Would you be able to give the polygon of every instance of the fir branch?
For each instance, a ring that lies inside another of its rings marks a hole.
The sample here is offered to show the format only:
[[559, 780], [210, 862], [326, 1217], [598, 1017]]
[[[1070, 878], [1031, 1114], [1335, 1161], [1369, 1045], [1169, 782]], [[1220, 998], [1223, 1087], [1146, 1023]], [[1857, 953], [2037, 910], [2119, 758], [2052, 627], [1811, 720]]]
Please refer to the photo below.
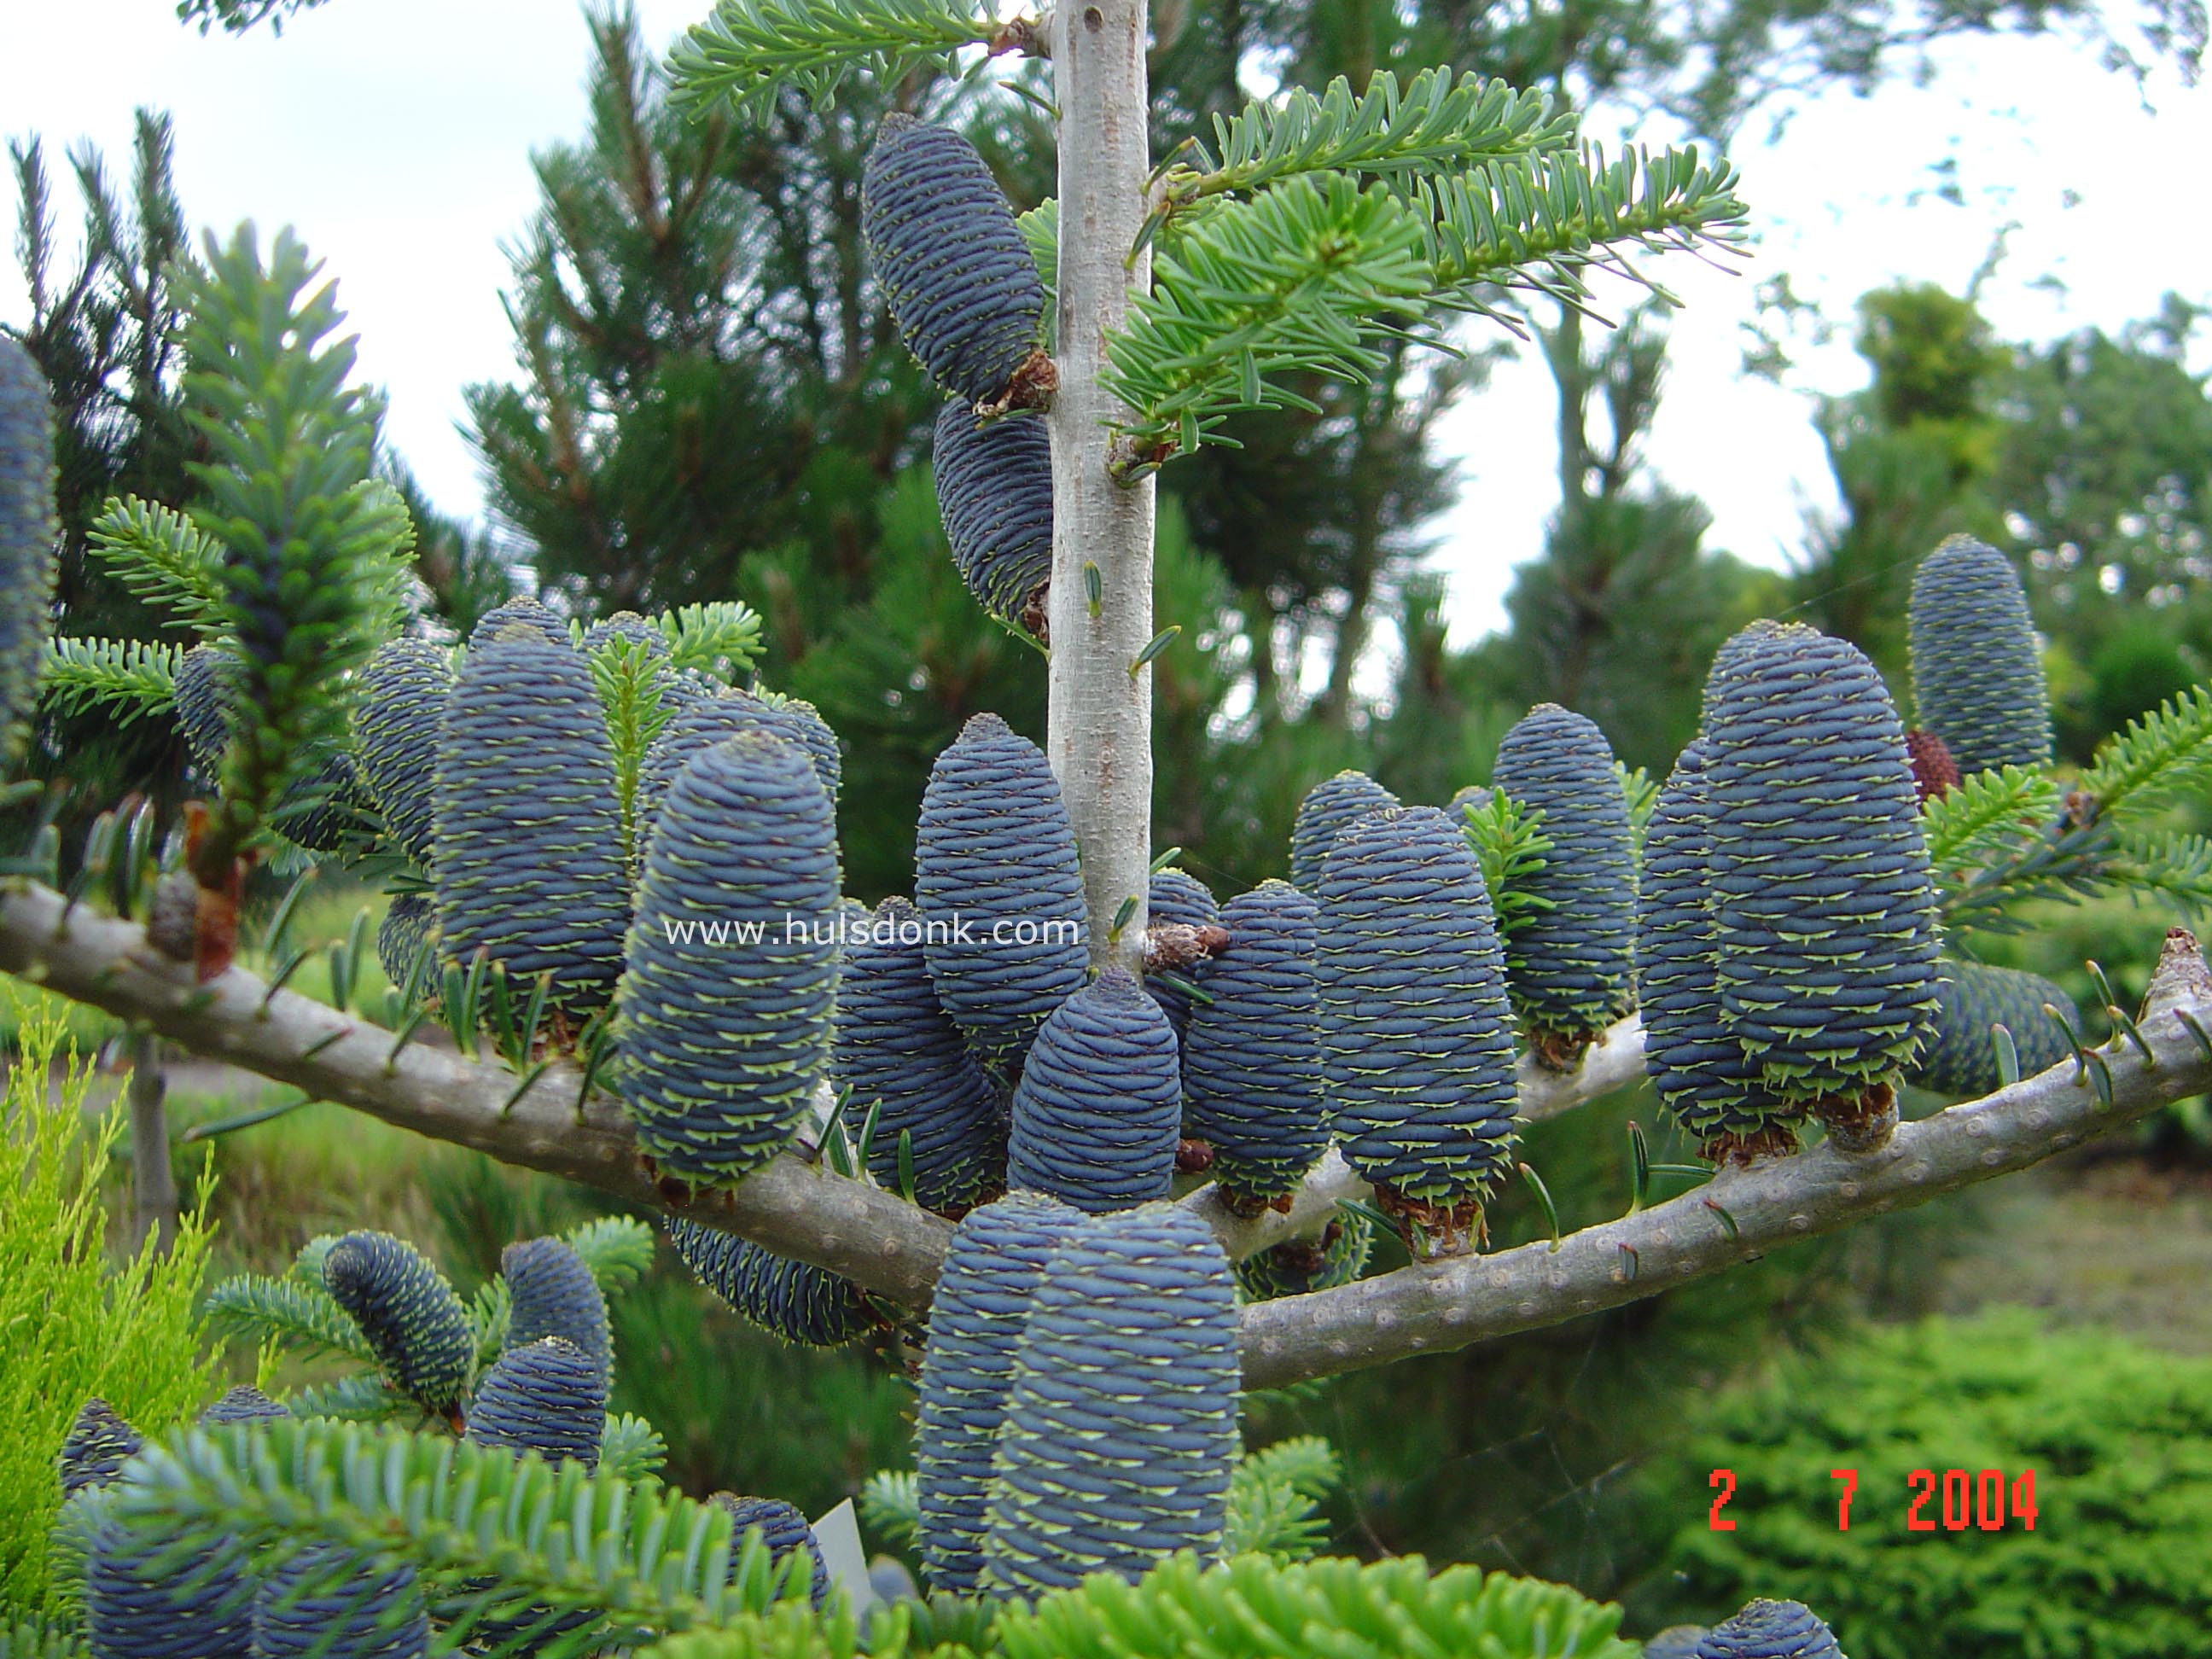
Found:
[[[252, 1555], [317, 1543], [404, 1559], [434, 1584], [458, 1591], [465, 1583], [477, 1612], [510, 1619], [555, 1613], [593, 1613], [659, 1632], [710, 1627], [768, 1604], [746, 1583], [732, 1588], [728, 1515], [647, 1481], [456, 1441], [445, 1435], [308, 1419], [174, 1435], [144, 1452], [114, 1493], [116, 1518], [164, 1541], [154, 1547], [185, 1557], [232, 1536]], [[585, 1630], [538, 1650], [550, 1659], [588, 1652], [597, 1638]]]
[[145, 715], [168, 714], [173, 708], [174, 674], [183, 651], [177, 646], [124, 640], [58, 638], [50, 640], [40, 680], [40, 700], [54, 709], [72, 714], [103, 711], [124, 726]]
[[287, 1402], [295, 1416], [373, 1425], [421, 1426], [427, 1421], [422, 1407], [394, 1387], [380, 1371], [364, 1371], [324, 1384], [303, 1389], [289, 1395]]
[[30, 1618], [12, 1618], [0, 1620], [0, 1659], [90, 1659], [91, 1650], [82, 1632], [72, 1626]]
[[1626, 805], [1632, 835], [1640, 854], [1645, 830], [1650, 814], [1656, 804], [1661, 787], [1641, 765], [1632, 769], [1616, 759], [1613, 769], [1620, 785]]
[[309, 291], [319, 270], [289, 229], [277, 234], [265, 266], [250, 225], [225, 246], [208, 238], [204, 265], [185, 270], [190, 417], [217, 459], [195, 468], [207, 500], [192, 515], [200, 532], [228, 550], [220, 574], [220, 619], [239, 657], [239, 709], [225, 765], [221, 810], [193, 855], [204, 886], [222, 886], [234, 859], [258, 837], [278, 801], [346, 741], [345, 680], [395, 629], [407, 585], [411, 525], [393, 489], [371, 475], [381, 407], [366, 390], [346, 385], [356, 362], [353, 340], [328, 340], [341, 319], [331, 284]]
[[756, 663], [761, 650], [762, 626], [758, 614], [741, 601], [720, 601], [686, 605], [653, 618], [669, 647], [669, 665], [677, 672], [697, 672], [730, 684]]
[[1322, 1438], [1309, 1436], [1288, 1439], [1247, 1455], [1232, 1474], [1228, 1501], [1226, 1548], [1228, 1554], [1260, 1553], [1284, 1560], [1309, 1559], [1328, 1542], [1328, 1526], [1319, 1503], [1342, 1483], [1341, 1466], [1333, 1448]]
[[1041, 281], [1048, 296], [1056, 294], [1059, 226], [1057, 198], [1048, 198], [1035, 208], [1017, 216], [1017, 222], [1040, 275]]
[[960, 48], [995, 43], [1007, 29], [989, 9], [978, 10], [953, 0], [720, 0], [710, 15], [689, 31], [670, 58], [671, 101], [700, 112], [726, 99], [739, 112], [764, 112], [784, 86], [797, 88], [819, 106], [829, 107], [847, 75], [865, 69], [884, 84], [893, 84], [920, 66], [947, 67]]
[[1233, 118], [1214, 115], [1214, 147], [1192, 146], [1195, 160], [1170, 167], [1162, 191], [1170, 206], [1227, 192], [1243, 192], [1301, 173], [1346, 170], [1379, 177], [1467, 170], [1487, 160], [1568, 149], [1575, 141], [1575, 118], [1541, 92], [1518, 90], [1498, 80], [1455, 73], [1448, 67], [1421, 70], [1401, 89], [1393, 71], [1380, 70], [1356, 98], [1346, 78], [1339, 76], [1320, 95], [1293, 88], [1278, 101], [1255, 101]]
[[1244, 410], [1314, 404], [1272, 377], [1310, 372], [1361, 382], [1380, 370], [1385, 357], [1374, 341], [1418, 318], [1430, 276], [1419, 254], [1424, 228], [1402, 201], [1379, 185], [1364, 188], [1343, 174], [1294, 178], [1209, 216], [1157, 255], [1152, 293], [1133, 298], [1128, 328], [1109, 337], [1103, 383], [1133, 413], [1118, 431], [1127, 449], [1121, 471], [1134, 474], [1207, 441], [1224, 442], [1217, 429], [1227, 414]]
[[1113, 1659], [1138, 1651], [1165, 1659], [1192, 1659], [1203, 1652], [1225, 1659], [1316, 1651], [1317, 1632], [1341, 1632], [1344, 1641], [1324, 1650], [1367, 1656], [1402, 1651], [1459, 1655], [1574, 1655], [1578, 1659], [1634, 1659], [1638, 1648], [1617, 1637], [1621, 1608], [1589, 1601], [1571, 1588], [1459, 1565], [1435, 1571], [1418, 1555], [1369, 1564], [1342, 1558], [1287, 1564], [1248, 1555], [1206, 1569], [1188, 1553], [1171, 1559], [1133, 1584], [1108, 1573], [1095, 1574], [1073, 1589], [1003, 1604], [995, 1627], [1001, 1659]]
[[2098, 817], [2108, 820], [2124, 806], [2138, 813], [2212, 788], [2212, 684], [2188, 688], [2106, 740], [2078, 784], [2080, 793], [2093, 799]]
[[668, 1449], [665, 1437], [647, 1420], [631, 1413], [610, 1416], [602, 1434], [599, 1468], [601, 1474], [635, 1480], [656, 1476], [665, 1464]]
[[1579, 154], [1554, 152], [1501, 159], [1448, 178], [1423, 177], [1412, 184], [1411, 193], [1430, 228], [1429, 248], [1437, 303], [1519, 325], [1484, 298], [1483, 289], [1494, 285], [1535, 289], [1573, 304], [1587, 293], [1578, 272], [1601, 265], [1669, 298], [1620, 257], [1626, 246], [1657, 251], [1733, 247], [1742, 240], [1746, 215], [1732, 167], [1700, 164], [1694, 148], [1652, 154], [1632, 149], [1609, 165], [1593, 145]]
[[480, 1285], [468, 1304], [467, 1317], [479, 1370], [494, 1362], [504, 1350], [512, 1310], [511, 1290], [503, 1274], [495, 1274]]
[[2112, 885], [2132, 895], [2161, 898], [2193, 922], [2212, 914], [2212, 840], [2195, 833], [2171, 831], [2148, 834], [2121, 833], [2116, 855], [2105, 869]]
[[1465, 809], [1465, 836], [1480, 866], [1501, 943], [1536, 914], [1553, 908], [1553, 902], [1528, 890], [1529, 879], [1544, 867], [1544, 855], [1553, 845], [1541, 832], [1542, 810], [1524, 808], [1503, 790], [1492, 788], [1488, 802]]
[[336, 1354], [374, 1366], [377, 1357], [354, 1320], [325, 1290], [291, 1277], [272, 1278], [249, 1273], [234, 1277], [213, 1287], [204, 1305], [203, 1316], [213, 1334], [260, 1344], [272, 1341], [287, 1352], [312, 1355]]
[[635, 835], [635, 800], [637, 786], [647, 753], [672, 716], [664, 699], [666, 674], [661, 659], [642, 642], [617, 635], [609, 639], [590, 653], [589, 668], [603, 709], [613, 757], [621, 820], [623, 861], [629, 863]]
[[652, 1267], [658, 1243], [655, 1230], [641, 1220], [628, 1216], [607, 1216], [592, 1219], [568, 1230], [561, 1237], [589, 1270], [603, 1296], [611, 1299], [637, 1284]]
[[2044, 836], [2060, 811], [2060, 791], [2055, 783], [2038, 771], [2014, 765], [1973, 774], [1952, 790], [1930, 797], [1922, 807], [1923, 830], [1931, 865], [1942, 880], [2013, 858]]
[[919, 1540], [921, 1522], [918, 1475], [913, 1471], [882, 1470], [870, 1476], [861, 1489], [859, 1500], [860, 1512], [872, 1534], [891, 1546], [909, 1546]]
[[222, 548], [178, 511], [132, 495], [111, 498], [87, 530], [88, 545], [126, 589], [142, 600], [210, 637], [221, 632], [222, 615]]

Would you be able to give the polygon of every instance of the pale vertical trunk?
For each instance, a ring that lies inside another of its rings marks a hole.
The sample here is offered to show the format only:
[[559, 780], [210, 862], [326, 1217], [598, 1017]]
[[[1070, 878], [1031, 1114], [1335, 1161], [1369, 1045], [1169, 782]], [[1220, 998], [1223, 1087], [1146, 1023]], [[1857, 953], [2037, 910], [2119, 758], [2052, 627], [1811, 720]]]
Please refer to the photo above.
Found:
[[178, 1196], [172, 1168], [160, 1039], [149, 1030], [134, 1034], [131, 1041], [131, 1071], [126, 1091], [131, 1136], [134, 1207], [133, 1248], [141, 1249], [149, 1236], [156, 1238], [158, 1253], [166, 1256], [173, 1245], [178, 1218]]
[[[1048, 751], [1080, 844], [1095, 961], [1136, 966], [1149, 871], [1151, 670], [1129, 671], [1152, 635], [1153, 483], [1119, 483], [1109, 475], [1107, 423], [1121, 406], [1098, 383], [1105, 332], [1124, 321], [1133, 286], [1148, 280], [1149, 258], [1125, 264], [1146, 213], [1145, 180], [1149, 169], [1146, 0], [1063, 0], [1053, 14], [1051, 42], [1060, 117], [1058, 283], [1055, 352], [1060, 382], [1049, 416], [1054, 449], [1055, 540], [1048, 617], [1050, 646]], [[1094, 616], [1085, 566], [1096, 565], [1100, 598]], [[1112, 923], [1131, 899], [1135, 907], [1116, 938]]]

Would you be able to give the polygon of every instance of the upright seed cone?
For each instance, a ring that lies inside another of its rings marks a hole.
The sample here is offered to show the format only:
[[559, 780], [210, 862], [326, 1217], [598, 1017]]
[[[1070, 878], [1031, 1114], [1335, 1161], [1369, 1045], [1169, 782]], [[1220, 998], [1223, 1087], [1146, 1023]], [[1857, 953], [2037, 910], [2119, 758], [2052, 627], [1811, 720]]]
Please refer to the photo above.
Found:
[[617, 1030], [617, 1084], [643, 1150], [665, 1170], [690, 1182], [736, 1181], [775, 1158], [802, 1120], [830, 1056], [836, 978], [837, 854], [830, 805], [808, 761], [782, 738], [749, 731], [693, 757], [671, 787], [647, 850], [623, 980]]
[[1231, 900], [1221, 915], [1231, 942], [1222, 954], [1201, 964], [1196, 983], [1208, 1000], [1193, 1007], [1182, 1054], [1187, 1133], [1207, 1142], [1213, 1152], [1212, 1173], [1230, 1201], [1244, 1207], [1265, 1203], [1291, 1192], [1327, 1147], [1328, 1132], [1322, 1089], [1316, 942], [1317, 908], [1310, 897], [1285, 882], [1270, 881]]
[[1061, 1005], [1043, 1024], [1013, 1095], [1007, 1178], [1013, 1188], [1036, 1188], [1093, 1212], [1128, 1206], [1166, 1196], [1171, 1185], [1182, 1118], [1176, 1039], [1165, 1017], [1127, 971], [1115, 968]]
[[1594, 721], [1553, 704], [1541, 704], [1508, 731], [1498, 750], [1492, 783], [1522, 806], [1542, 813], [1540, 830], [1551, 845], [1527, 887], [1551, 908], [1533, 909], [1518, 925], [1506, 951], [1509, 993], [1540, 1056], [1564, 1062], [1635, 1005], [1633, 958], [1637, 911], [1636, 848], [1611, 746]]
[[1006, 1418], [997, 1440], [984, 1543], [985, 1589], [1023, 1596], [1067, 1587], [1094, 1571], [1133, 1579], [1181, 1549], [1209, 1558], [1221, 1548], [1231, 1474], [1238, 1455], [1237, 1302], [1227, 1258], [1201, 1218], [1165, 1202], [1095, 1218], [1071, 1237], [1051, 1259], [1016, 1348]]
[[2049, 764], [2053, 746], [2048, 695], [2032, 617], [2019, 575], [2002, 553], [1970, 537], [1954, 535], [1922, 562], [1912, 583], [1908, 629], [1914, 699], [1919, 723], [1942, 740], [1961, 775], [2010, 764], [2034, 768]]
[[1358, 819], [1339, 836], [1320, 880], [1317, 947], [1324, 1085], [1334, 1132], [1352, 1166], [1378, 1186], [1378, 1195], [1453, 1249], [1478, 1222], [1480, 1205], [1510, 1164], [1517, 1092], [1514, 1034], [1502, 955], [1480, 871], [1464, 838], [1437, 808], [1382, 810]]
[[915, 902], [928, 929], [925, 955], [939, 1003], [971, 1043], [984, 1054], [1007, 1061], [1018, 1058], [1048, 1014], [1085, 983], [1088, 967], [1087, 922], [1074, 833], [1055, 779], [1042, 752], [994, 714], [978, 714], [938, 757], [925, 790], [916, 837]]
[[885, 117], [863, 169], [861, 228], [874, 273], [908, 349], [940, 386], [973, 405], [1000, 399], [1037, 347], [1042, 332], [1043, 285], [1009, 204], [975, 147], [961, 134], [896, 113]]
[[1707, 726], [1717, 976], [1722, 1018], [1770, 1090], [1787, 1103], [1817, 1110], [1839, 1143], [1865, 1133], [1879, 1142], [1894, 1113], [1886, 1094], [1930, 1035], [1936, 1004], [1936, 959], [1940, 943], [1935, 892], [1902, 727], [1874, 666], [1849, 643], [1794, 625], [1776, 635], [1717, 689]]
[[1085, 1220], [1084, 1213], [1042, 1192], [1018, 1192], [969, 1212], [955, 1231], [934, 1294], [921, 1376], [915, 1453], [920, 1501], [920, 1541], [929, 1584], [939, 1594], [970, 1595], [979, 1589], [992, 1462], [1013, 1372], [1016, 1345], [1051, 1255]]

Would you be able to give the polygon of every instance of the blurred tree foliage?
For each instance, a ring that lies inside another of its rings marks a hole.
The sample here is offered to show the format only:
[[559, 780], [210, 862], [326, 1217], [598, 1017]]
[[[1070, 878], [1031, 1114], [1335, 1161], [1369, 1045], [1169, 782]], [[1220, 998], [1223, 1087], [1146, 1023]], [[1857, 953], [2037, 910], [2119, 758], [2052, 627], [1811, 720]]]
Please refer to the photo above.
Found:
[[[1963, 1321], [1942, 1320], [1856, 1334], [1805, 1356], [1774, 1356], [1757, 1384], [1721, 1394], [1683, 1426], [1687, 1431], [1638, 1476], [1632, 1498], [1650, 1527], [1673, 1534], [1663, 1565], [1631, 1601], [1648, 1626], [1686, 1618], [1703, 1624], [1778, 1584], [1821, 1609], [1849, 1652], [1863, 1659], [1916, 1659], [1938, 1647], [1945, 1656], [2097, 1655], [2100, 1659], [2202, 1659], [2212, 1651], [2193, 1541], [2212, 1525], [2212, 1366], [2202, 1358], [2153, 1352], [2109, 1332], [2053, 1330], [2027, 1310], [2008, 1310]], [[1707, 1473], [1721, 1466], [1735, 1472], [1736, 1530], [1717, 1532], [1707, 1524]], [[1838, 1531], [1836, 1467], [1858, 1472], [1850, 1534]], [[1930, 1493], [1917, 1511], [1926, 1536], [1907, 1528], [1907, 1510], [1923, 1486]], [[2033, 1529], [2017, 1516], [2033, 1470]], [[1965, 1468], [1945, 1496], [1946, 1466]]]
[[2185, 361], [2200, 310], [2170, 295], [2158, 314], [2110, 334], [2093, 327], [2044, 345], [1999, 342], [1971, 301], [1925, 283], [1878, 289], [1862, 299], [1858, 348], [1871, 370], [1866, 389], [1824, 404], [1819, 421], [1844, 511], [1836, 524], [1818, 528], [1794, 583], [1799, 614], [1862, 645], [1905, 690], [1904, 617], [1914, 565], [1946, 533], [1974, 533], [2016, 556], [2045, 638], [2061, 753], [2084, 761], [2099, 739], [2188, 685], [2212, 678], [2212, 550], [2206, 493], [2212, 489], [2212, 397]]
[[[189, 231], [173, 180], [173, 132], [167, 115], [143, 107], [136, 112], [129, 178], [120, 186], [97, 149], [80, 145], [67, 159], [82, 207], [82, 245], [73, 266], [66, 264], [45, 146], [36, 137], [9, 143], [17, 198], [16, 255], [31, 307], [26, 325], [13, 332], [46, 374], [56, 404], [57, 505], [62, 535], [56, 602], [58, 634], [182, 641], [184, 636], [106, 573], [90, 550], [86, 531], [111, 495], [125, 493], [179, 507], [195, 489], [188, 470], [205, 448], [182, 414], [180, 309], [171, 283], [175, 261], [190, 257]], [[148, 720], [119, 728], [104, 715], [44, 720], [27, 768], [32, 776], [57, 777], [66, 756], [68, 778], [95, 811], [136, 789], [173, 797], [185, 750], [172, 725]]]
[[[542, 205], [520, 238], [510, 298], [520, 378], [469, 393], [495, 510], [543, 588], [592, 611], [738, 595], [767, 618], [766, 679], [820, 702], [853, 751], [842, 824], [855, 891], [900, 888], [927, 760], [969, 713], [992, 707], [1035, 733], [1042, 714], [1042, 661], [974, 612], [941, 568], [926, 492], [905, 481], [925, 461], [934, 398], [897, 343], [867, 275], [858, 235], [858, 171], [884, 101], [857, 88], [829, 112], [787, 101], [764, 120], [676, 116], [633, 13], [597, 10], [588, 132], [538, 157]], [[1579, 318], [1549, 308], [1528, 319], [1559, 386], [1563, 499], [1545, 556], [1520, 574], [1510, 638], [1460, 653], [1447, 647], [1424, 530], [1455, 493], [1450, 467], [1436, 454], [1435, 423], [1453, 399], [1480, 385], [1497, 343], [1458, 359], [1403, 353], [1370, 389], [1311, 388], [1320, 406], [1243, 418], [1240, 449], [1211, 448], [1167, 472], [1158, 621], [1184, 632], [1159, 663], [1158, 840], [1224, 888], [1279, 872], [1289, 819], [1305, 787], [1342, 765], [1366, 766], [1410, 798], [1438, 800], [1486, 774], [1496, 733], [1530, 702], [1553, 696], [1589, 708], [1631, 760], [1662, 766], [1691, 726], [1704, 655], [1737, 622], [1771, 602], [1772, 583], [1703, 546], [1704, 509], [1644, 477], [1635, 453], [1659, 395], [1665, 337], [1650, 317], [1590, 350]], [[1311, 0], [1284, 9], [1187, 0], [1158, 8], [1152, 68], [1156, 142], [1162, 153], [1243, 105], [1256, 63], [1310, 84], [1421, 61], [1492, 74], [1633, 118], [1658, 112], [1717, 138], [1758, 110], [1838, 82], [1867, 89], [1939, 37], [1967, 32], [2064, 30], [2111, 46], [2113, 64], [2134, 62], [2118, 38], [2135, 21], [2070, 0], [1992, 8], [1950, 0], [1814, 10], [1746, 0], [1717, 9], [1604, 0], [1571, 16], [1456, 4]], [[992, 88], [996, 75], [1043, 84], [1037, 68], [997, 64], [977, 83], [910, 77], [897, 103], [969, 127], [1018, 207], [1051, 192], [1049, 137], [1034, 109]], [[2143, 49], [2194, 61], [2202, 21], [2149, 18]]]

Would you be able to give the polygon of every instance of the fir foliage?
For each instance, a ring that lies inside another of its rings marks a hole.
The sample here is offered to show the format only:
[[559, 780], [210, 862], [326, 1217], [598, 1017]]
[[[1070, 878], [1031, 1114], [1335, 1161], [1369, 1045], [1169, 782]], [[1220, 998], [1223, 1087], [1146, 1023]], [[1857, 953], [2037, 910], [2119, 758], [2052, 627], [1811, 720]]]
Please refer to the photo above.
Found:
[[224, 625], [223, 584], [219, 572], [224, 550], [181, 512], [131, 495], [112, 498], [86, 530], [90, 548], [123, 586], [143, 603], [208, 636], [218, 635]]
[[340, 320], [330, 285], [308, 291], [319, 271], [289, 229], [275, 238], [265, 265], [250, 228], [226, 246], [208, 240], [204, 264], [185, 278], [191, 417], [216, 459], [198, 471], [205, 501], [191, 515], [201, 532], [222, 546], [221, 619], [239, 664], [238, 708], [225, 764], [220, 827], [202, 846], [203, 871], [213, 872], [248, 843], [319, 753], [340, 748], [345, 738], [345, 681], [393, 630], [402, 602], [412, 528], [391, 488], [371, 476], [380, 407], [365, 391], [345, 384], [354, 368], [354, 343], [328, 339]]
[[125, 640], [58, 638], [47, 642], [47, 656], [40, 678], [40, 695], [46, 706], [70, 714], [98, 714], [125, 726], [144, 716], [166, 714], [174, 708], [175, 680], [185, 649], [173, 645]]
[[1334, 1447], [1318, 1436], [1302, 1436], [1283, 1440], [1244, 1455], [1231, 1475], [1224, 1540], [1225, 1555], [1264, 1554], [1282, 1561], [1310, 1559], [1328, 1540], [1328, 1525], [1318, 1507], [1343, 1485], [1343, 1468]]
[[961, 47], [989, 42], [1001, 27], [992, 10], [935, 0], [870, 0], [860, 8], [830, 0], [720, 0], [709, 18], [691, 28], [672, 58], [677, 101], [701, 111], [726, 97], [740, 109], [771, 107], [783, 88], [791, 87], [826, 105], [854, 69], [866, 67], [885, 83], [896, 83], [917, 68], [945, 65]]
[[1620, 1609], [1589, 1601], [1566, 1587], [1455, 1565], [1433, 1573], [1417, 1555], [1370, 1564], [1340, 1559], [1285, 1565], [1249, 1555], [1206, 1570], [1186, 1554], [1131, 1586], [1108, 1576], [1001, 1613], [995, 1631], [1004, 1659], [1113, 1659], [1123, 1650], [1116, 1632], [1146, 1631], [1150, 1659], [1266, 1659], [1306, 1651], [1321, 1632], [1340, 1659], [1408, 1659], [1427, 1654], [1549, 1655], [1553, 1659], [1634, 1659], [1635, 1647], [1616, 1637]]
[[1276, 100], [1252, 102], [1233, 117], [1213, 116], [1213, 143], [1197, 143], [1163, 175], [1163, 199], [1178, 204], [1229, 191], [1250, 191], [1290, 175], [1321, 171], [1341, 171], [1395, 178], [1468, 167], [1488, 158], [1567, 149], [1573, 143], [1574, 118], [1541, 92], [1517, 90], [1497, 80], [1440, 68], [1421, 70], [1401, 86], [1392, 70], [1379, 70], [1358, 94], [1345, 76], [1337, 77], [1319, 94], [1292, 86]]
[[[556, 1464], [432, 1432], [382, 1430], [322, 1419], [173, 1437], [148, 1449], [131, 1480], [112, 1489], [119, 1521], [164, 1528], [185, 1548], [233, 1537], [246, 1551], [319, 1544], [398, 1556], [442, 1585], [471, 1584], [469, 1604], [477, 1620], [597, 1613], [667, 1632], [702, 1627], [767, 1601], [762, 1574], [732, 1574], [728, 1516], [715, 1506], [683, 1498], [658, 1485], [590, 1472], [572, 1459]], [[581, 1636], [559, 1638], [539, 1650], [549, 1659], [576, 1659], [592, 1645]]]

